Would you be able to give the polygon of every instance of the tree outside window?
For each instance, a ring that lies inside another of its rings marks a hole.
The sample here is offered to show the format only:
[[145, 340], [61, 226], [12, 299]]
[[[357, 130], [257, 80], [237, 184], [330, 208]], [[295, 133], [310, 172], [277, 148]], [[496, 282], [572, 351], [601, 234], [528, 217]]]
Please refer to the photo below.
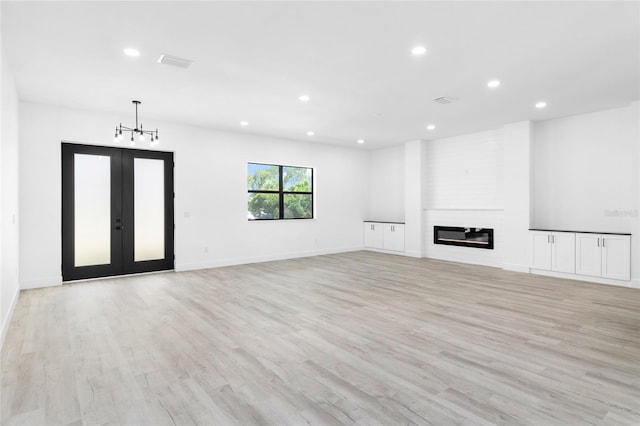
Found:
[[301, 219], [313, 219], [313, 168], [253, 163], [248, 163], [247, 181], [248, 185], [248, 220]]

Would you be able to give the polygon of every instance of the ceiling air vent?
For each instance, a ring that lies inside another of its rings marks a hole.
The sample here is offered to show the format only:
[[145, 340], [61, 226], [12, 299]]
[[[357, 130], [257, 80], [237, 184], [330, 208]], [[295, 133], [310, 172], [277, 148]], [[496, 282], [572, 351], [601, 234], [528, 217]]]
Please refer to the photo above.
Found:
[[442, 104], [448, 104], [453, 103], [456, 99], [456, 98], [444, 96], [443, 96], [432, 99], [434, 102]]
[[166, 54], [162, 54], [158, 60], [158, 63], [174, 66], [181, 68], [188, 68], [195, 61]]

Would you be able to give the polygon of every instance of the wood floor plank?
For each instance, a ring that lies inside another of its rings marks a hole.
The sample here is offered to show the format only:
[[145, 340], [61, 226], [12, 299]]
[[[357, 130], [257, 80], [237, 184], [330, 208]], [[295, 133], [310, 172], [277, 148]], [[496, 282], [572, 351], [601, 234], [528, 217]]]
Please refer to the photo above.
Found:
[[640, 290], [510, 272], [499, 269], [362, 251], [188, 272], [123, 277], [21, 292], [2, 350], [0, 423], [5, 424], [51, 425], [55, 424], [194, 425], [222, 424], [255, 425], [540, 424], [640, 424]]

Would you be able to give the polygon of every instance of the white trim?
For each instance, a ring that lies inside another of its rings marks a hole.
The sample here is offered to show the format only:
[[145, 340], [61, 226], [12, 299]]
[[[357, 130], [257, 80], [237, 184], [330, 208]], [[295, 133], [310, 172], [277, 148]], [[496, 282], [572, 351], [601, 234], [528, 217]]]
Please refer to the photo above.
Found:
[[457, 208], [453, 207], [449, 208], [444, 207], [446, 208], [426, 208], [422, 210], [427, 211], [504, 211], [504, 208]]
[[402, 254], [409, 257], [419, 258], [423, 258], [424, 257], [423, 253], [422, 253], [418, 251], [405, 251], [404, 253], [400, 252], [390, 252], [388, 253], [395, 254]]
[[104, 276], [92, 278], [79, 279], [75, 280], [64, 281], [61, 285], [80, 283], [86, 282], [101, 281], [105, 280], [121, 278], [134, 276], [149, 275], [174, 272], [176, 271], [173, 269], [166, 269], [168, 270], [163, 270], [144, 272], [138, 272], [128, 273], [116, 275]]
[[466, 259], [462, 260], [460, 259], [456, 259], [455, 256], [441, 255], [430, 255], [425, 257], [434, 260], [438, 260], [452, 262], [482, 266], [492, 267], [497, 268], [502, 268], [503, 266], [501, 262], [488, 261], [485, 259], [480, 260], [476, 259]]
[[566, 279], [603, 284], [640, 289], [640, 282], [634, 281], [628, 281], [614, 280], [605, 278], [574, 274], [542, 270], [530, 268], [530, 273], [534, 274]]
[[0, 338], [0, 349], [3, 347], [5, 338], [8, 331], [9, 327], [18, 298], [20, 293], [20, 289], [16, 289], [16, 291], [12, 299], [9, 309], [5, 318], [3, 318], [1, 333]]
[[181, 264], [176, 257], [175, 271], [178, 272], [229, 266], [264, 262], [290, 259], [323, 255], [343, 253], [363, 250], [363, 247], [359, 246], [357, 247], [350, 247], [299, 252], [265, 256], [238, 258], [219, 259], [202, 262]]
[[423, 257], [415, 254], [417, 252], [396, 251], [370, 247], [363, 247], [361, 250], [376, 252], [381, 253], [394, 255], [398, 255], [410, 257]]
[[530, 272], [529, 265], [515, 264], [505, 263], [502, 268], [505, 270], [519, 272], [524, 273], [528, 273]]
[[51, 276], [50, 277], [46, 277], [35, 279], [31, 279], [27, 281], [21, 280], [20, 285], [20, 289], [24, 290], [28, 289], [32, 289], [49, 287], [58, 286], [63, 284], [62, 279], [59, 275], [55, 277]]

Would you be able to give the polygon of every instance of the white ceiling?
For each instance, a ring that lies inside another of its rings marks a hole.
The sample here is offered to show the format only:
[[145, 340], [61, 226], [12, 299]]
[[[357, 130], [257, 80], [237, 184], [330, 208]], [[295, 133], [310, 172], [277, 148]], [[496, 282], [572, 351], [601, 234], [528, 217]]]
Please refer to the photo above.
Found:
[[[638, 2], [143, 2], [2, 2], [2, 37], [21, 99], [120, 114], [128, 125], [133, 115], [132, 99], [142, 99], [141, 115], [147, 127], [154, 127], [153, 119], [294, 139], [310, 140], [355, 146], [357, 139], [366, 139], [365, 147], [380, 147], [417, 139], [431, 139], [489, 129], [520, 120], [539, 120], [623, 106], [640, 98], [640, 10]], [[163, 52], [196, 61], [188, 70], [158, 64], [156, 60]], [[439, 105], [430, 99], [444, 95], [460, 98], [455, 104]], [[411, 56], [410, 49], [421, 43], [429, 51], [422, 57]], [[123, 56], [122, 49], [133, 46], [142, 52], [139, 58]], [[503, 84], [496, 90], [487, 89], [486, 82], [497, 77]], [[549, 104], [545, 110], [534, 109], [535, 101], [544, 100]], [[302, 93], [312, 96], [306, 105], [297, 99]], [[432, 123], [438, 127], [430, 133], [425, 126]], [[247, 120], [251, 125], [242, 129], [240, 120]], [[309, 129], [316, 133], [312, 138], [305, 135]]]

